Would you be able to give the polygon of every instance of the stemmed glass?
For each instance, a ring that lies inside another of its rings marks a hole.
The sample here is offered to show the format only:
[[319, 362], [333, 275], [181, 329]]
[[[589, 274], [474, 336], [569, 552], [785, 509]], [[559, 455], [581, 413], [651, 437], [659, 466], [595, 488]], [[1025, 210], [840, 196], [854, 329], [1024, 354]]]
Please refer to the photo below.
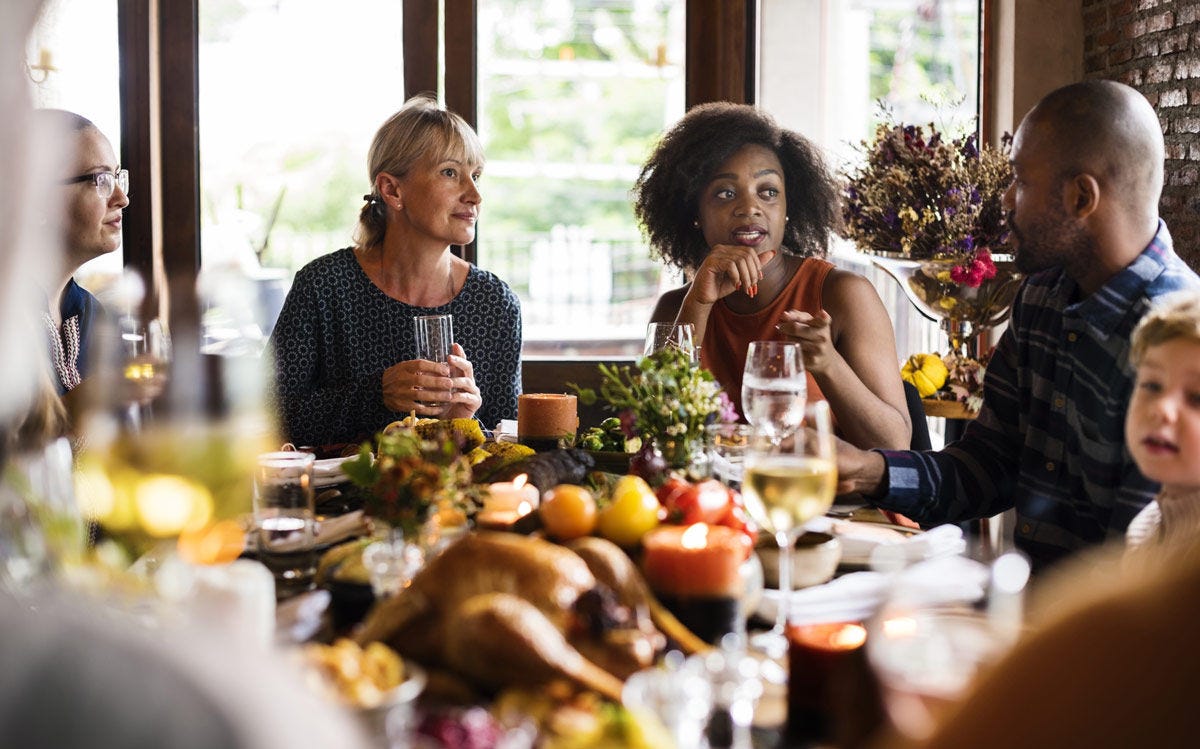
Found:
[[644, 355], [649, 356], [666, 348], [675, 348], [687, 353], [693, 362], [697, 361], [697, 355], [694, 338], [694, 326], [690, 323], [671, 323], [653, 322], [648, 324], [644, 348]]
[[837, 477], [831, 413], [827, 402], [819, 401], [801, 408], [802, 426], [780, 440], [773, 429], [756, 428], [745, 455], [743, 493], [747, 509], [753, 518], [773, 536], [779, 547], [779, 573], [780, 601], [774, 626], [770, 631], [750, 637], [750, 645], [774, 657], [783, 657], [787, 651], [786, 628], [790, 612], [793, 548], [806, 522], [827, 512], [834, 499]]
[[124, 382], [124, 397], [130, 426], [136, 430], [141, 428], [144, 413], [148, 412], [150, 403], [162, 393], [166, 385], [171, 357], [169, 337], [161, 321], [155, 317], [142, 325], [136, 316], [128, 315], [119, 320], [122, 351], [121, 375]]
[[756, 341], [749, 344], [743, 377], [741, 398], [744, 417], [755, 429], [764, 433], [771, 442], [778, 443], [798, 428], [804, 413], [807, 390], [801, 347], [799, 343], [778, 341]]

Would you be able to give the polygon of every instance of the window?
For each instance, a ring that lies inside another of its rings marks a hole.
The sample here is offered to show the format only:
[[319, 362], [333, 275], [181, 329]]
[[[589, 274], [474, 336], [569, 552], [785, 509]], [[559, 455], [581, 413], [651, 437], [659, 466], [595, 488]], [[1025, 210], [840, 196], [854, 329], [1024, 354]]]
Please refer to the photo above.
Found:
[[477, 254], [478, 264], [505, 279], [522, 299], [526, 354], [626, 355], [640, 353], [645, 327], [658, 294], [681, 281], [651, 256], [633, 216], [630, 192], [641, 165], [660, 134], [684, 113], [684, 0], [478, 0], [478, 128], [487, 156]]
[[[937, 122], [940, 128], [956, 131], [973, 130], [979, 106], [980, 0], [849, 0], [833, 3], [816, 0], [762, 0], [759, 100], [783, 125], [808, 136], [822, 146], [832, 167], [844, 169], [861, 161], [857, 145], [870, 137], [881, 115], [880, 102], [900, 121], [918, 123]], [[946, 349], [945, 338], [936, 325], [916, 312], [893, 279], [873, 266], [870, 260], [839, 240], [834, 243], [833, 260], [873, 280], [896, 326], [899, 355]]]
[[370, 190], [365, 155], [376, 129], [403, 104], [402, 3], [391, 0], [344, 0], [333, 10], [325, 0], [200, 0], [199, 5], [199, 50], [201, 189], [201, 256], [205, 270], [234, 269], [249, 279], [257, 290], [257, 323], [263, 336], [269, 334], [295, 270], [314, 258], [350, 244], [364, 194]]
[[[26, 45], [26, 60], [31, 89], [31, 98], [35, 107], [66, 109], [87, 117], [108, 137], [116, 153], [120, 153], [121, 124], [119, 86], [119, 60], [117, 22], [117, 0], [47, 0]], [[118, 251], [91, 261], [80, 268], [75, 275], [82, 285], [96, 293], [102, 293], [122, 271], [122, 253]], [[132, 185], [131, 190], [135, 196], [144, 186]]]

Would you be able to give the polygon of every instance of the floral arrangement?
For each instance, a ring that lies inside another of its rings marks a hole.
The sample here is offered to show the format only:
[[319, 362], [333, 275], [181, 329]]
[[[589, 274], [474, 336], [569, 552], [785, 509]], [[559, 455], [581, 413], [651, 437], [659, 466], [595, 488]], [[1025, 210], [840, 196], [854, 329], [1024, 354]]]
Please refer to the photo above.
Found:
[[901, 367], [901, 378], [917, 387], [921, 398], [958, 402], [970, 413], [975, 414], [981, 409], [983, 382], [991, 352], [977, 359], [950, 352], [944, 355], [932, 354], [917, 354], [910, 357]]
[[[737, 415], [731, 403], [710, 372], [693, 364], [689, 353], [674, 347], [666, 347], [656, 353], [640, 358], [635, 367], [599, 365], [602, 379], [599, 395], [613, 412], [617, 412], [626, 435], [630, 437], [638, 436], [664, 443], [693, 444], [703, 439], [706, 426], [718, 420], [736, 421]], [[595, 391], [572, 385], [582, 402], [588, 406], [598, 399]]]
[[477, 487], [472, 484], [471, 464], [449, 429], [435, 439], [426, 438], [411, 429], [385, 430], [377, 436], [374, 457], [369, 442], [363, 445], [357, 458], [344, 464], [343, 469], [353, 484], [366, 490], [365, 507], [368, 514], [402, 530], [405, 538], [416, 538], [426, 523], [436, 512], [444, 510], [468, 512], [478, 507]]
[[976, 288], [997, 274], [991, 253], [1004, 251], [1009, 240], [1000, 199], [1012, 178], [1008, 157], [1012, 137], [1005, 135], [1000, 148], [978, 145], [975, 134], [948, 139], [931, 123], [925, 127], [884, 122], [877, 127], [873, 144], [861, 143], [866, 155], [866, 164], [847, 176], [843, 214], [845, 235], [865, 251], [898, 254], [914, 260], [949, 259], [958, 261], [943, 280]]

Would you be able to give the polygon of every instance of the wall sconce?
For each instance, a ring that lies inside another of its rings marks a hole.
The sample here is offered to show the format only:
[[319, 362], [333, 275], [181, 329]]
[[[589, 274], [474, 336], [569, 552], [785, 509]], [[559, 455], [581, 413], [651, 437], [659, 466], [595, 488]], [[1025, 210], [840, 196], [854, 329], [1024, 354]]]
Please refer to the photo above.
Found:
[[40, 50], [37, 64], [26, 63], [30, 79], [36, 84], [42, 84], [48, 79], [51, 73], [59, 70], [52, 63], [52, 52], [43, 46]]

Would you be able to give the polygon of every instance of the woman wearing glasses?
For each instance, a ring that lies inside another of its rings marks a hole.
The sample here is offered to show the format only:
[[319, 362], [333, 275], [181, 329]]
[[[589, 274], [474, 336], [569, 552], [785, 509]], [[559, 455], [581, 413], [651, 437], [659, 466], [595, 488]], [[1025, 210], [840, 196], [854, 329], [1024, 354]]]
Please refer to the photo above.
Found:
[[78, 387], [86, 375], [90, 345], [94, 339], [95, 323], [103, 310], [96, 298], [76, 283], [73, 277], [78, 268], [88, 261], [116, 250], [121, 245], [122, 213], [128, 203], [128, 172], [117, 167], [117, 160], [110, 142], [89, 119], [65, 110], [44, 109], [35, 111], [35, 125], [44, 131], [64, 134], [69, 139], [67, 169], [59, 187], [64, 208], [60, 226], [63, 250], [61, 272], [48, 292], [47, 324], [50, 342], [50, 354], [60, 396]]

